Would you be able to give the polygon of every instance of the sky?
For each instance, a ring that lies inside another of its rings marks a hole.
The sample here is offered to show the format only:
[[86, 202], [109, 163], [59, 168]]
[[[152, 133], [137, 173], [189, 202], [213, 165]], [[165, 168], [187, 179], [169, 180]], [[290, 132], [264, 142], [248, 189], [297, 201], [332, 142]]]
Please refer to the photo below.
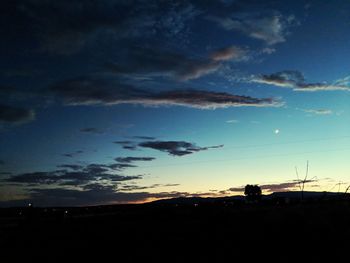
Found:
[[350, 168], [348, 160], [350, 149], [350, 59], [350, 2], [345, 0], [325, 1], [286, 1], [226, 0], [217, 1], [97, 0], [6, 0], [1, 2], [0, 17], [0, 206], [21, 206], [31, 202], [39, 206], [71, 206], [146, 202], [162, 198], [198, 196], [215, 197], [242, 194], [245, 184], [259, 184], [265, 194], [280, 191], [299, 190], [298, 180], [305, 178], [307, 161], [309, 168], [305, 189], [311, 191], [344, 191], [350, 183]]

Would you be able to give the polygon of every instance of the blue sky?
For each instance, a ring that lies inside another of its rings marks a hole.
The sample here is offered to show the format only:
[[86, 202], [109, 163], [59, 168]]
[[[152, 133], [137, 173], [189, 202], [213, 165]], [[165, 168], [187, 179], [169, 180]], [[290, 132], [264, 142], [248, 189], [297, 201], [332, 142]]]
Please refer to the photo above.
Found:
[[17, 0], [2, 2], [0, 30], [2, 37], [0, 52], [0, 206], [23, 205], [30, 201], [40, 205], [84, 205], [138, 202], [181, 196], [219, 196], [241, 194], [243, 185], [259, 184], [265, 192], [298, 190], [295, 165], [303, 176], [307, 159], [310, 164], [310, 180], [305, 187], [309, 190], [321, 191], [345, 189], [349, 183], [350, 168], [346, 158], [350, 150], [349, 101], [350, 97], [349, 48], [350, 4], [346, 1], [263, 1], [121, 1], [54, 1]]

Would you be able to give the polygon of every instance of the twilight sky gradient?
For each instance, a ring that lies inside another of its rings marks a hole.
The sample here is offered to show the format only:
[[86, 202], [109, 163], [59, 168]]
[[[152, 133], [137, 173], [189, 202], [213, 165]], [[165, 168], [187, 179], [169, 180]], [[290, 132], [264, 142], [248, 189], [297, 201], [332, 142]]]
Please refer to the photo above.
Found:
[[348, 160], [350, 149], [350, 2], [345, 0], [325, 1], [293, 1], [223, 0], [219, 1], [101, 0], [60, 0], [6, 0], [1, 2], [0, 15], [0, 206], [23, 205], [30, 201], [38, 205], [86, 205], [137, 202], [180, 196], [219, 196], [241, 194], [244, 184], [259, 184], [266, 193], [277, 191], [297, 190], [295, 165], [303, 178], [307, 159], [310, 163], [309, 181], [305, 190], [324, 191], [343, 191], [350, 182], [350, 166]]

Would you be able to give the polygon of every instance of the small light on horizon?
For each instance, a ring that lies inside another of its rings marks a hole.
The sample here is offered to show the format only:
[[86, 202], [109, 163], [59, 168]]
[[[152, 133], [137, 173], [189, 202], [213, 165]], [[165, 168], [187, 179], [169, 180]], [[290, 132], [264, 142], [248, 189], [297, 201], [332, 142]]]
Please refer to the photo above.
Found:
[[274, 132], [275, 134], [279, 134], [280, 132], [279, 128], [278, 130], [277, 128]]

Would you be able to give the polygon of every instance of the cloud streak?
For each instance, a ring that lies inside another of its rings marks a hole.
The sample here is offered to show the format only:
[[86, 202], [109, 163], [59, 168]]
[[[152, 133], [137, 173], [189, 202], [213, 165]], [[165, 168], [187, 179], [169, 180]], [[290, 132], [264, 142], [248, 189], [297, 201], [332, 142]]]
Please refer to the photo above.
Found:
[[265, 84], [268, 85], [272, 85], [280, 87], [290, 88], [296, 91], [312, 91], [335, 90], [350, 90], [349, 87], [341, 84], [313, 83], [306, 83], [304, 77], [302, 73], [298, 71], [282, 71], [277, 73], [269, 74], [265, 74], [253, 77], [251, 81], [257, 83]]
[[238, 61], [245, 60], [248, 58], [247, 55], [248, 51], [244, 49], [236, 46], [232, 46], [220, 49], [219, 49], [213, 52], [212, 53], [210, 56], [214, 61], [230, 61], [230, 60], [234, 61]]
[[129, 104], [139, 104], [145, 106], [180, 106], [201, 109], [210, 109], [234, 107], [244, 106], [263, 107], [269, 107], [281, 106], [281, 102], [271, 98], [255, 98], [247, 96], [235, 95], [224, 92], [219, 92], [199, 90], [190, 89], [165, 91], [161, 92], [154, 92], [147, 90], [139, 89], [132, 86], [115, 82], [108, 82], [105, 80], [88, 79], [78, 79], [65, 81], [51, 87], [50, 91], [58, 97], [63, 99], [67, 105], [106, 105]]
[[329, 115], [333, 113], [333, 111], [329, 109], [303, 109], [304, 112], [309, 113], [315, 114], [318, 115]]
[[86, 127], [88, 128], [83, 128], [79, 130], [80, 132], [85, 133], [98, 134], [102, 134], [105, 132], [97, 128], [91, 127]]
[[152, 161], [156, 159], [157, 158], [151, 157], [118, 157], [114, 159], [116, 161], [122, 163], [129, 163], [141, 161]]
[[129, 57], [118, 63], [110, 63], [106, 65], [107, 69], [117, 74], [130, 76], [135, 75], [160, 76], [165, 77], [171, 77], [175, 79], [185, 81], [198, 78], [216, 71], [220, 68], [221, 64], [214, 60], [205, 58], [202, 59], [198, 58], [191, 58], [178, 53], [176, 53], [154, 49], [135, 47], [129, 47], [127, 52]]

